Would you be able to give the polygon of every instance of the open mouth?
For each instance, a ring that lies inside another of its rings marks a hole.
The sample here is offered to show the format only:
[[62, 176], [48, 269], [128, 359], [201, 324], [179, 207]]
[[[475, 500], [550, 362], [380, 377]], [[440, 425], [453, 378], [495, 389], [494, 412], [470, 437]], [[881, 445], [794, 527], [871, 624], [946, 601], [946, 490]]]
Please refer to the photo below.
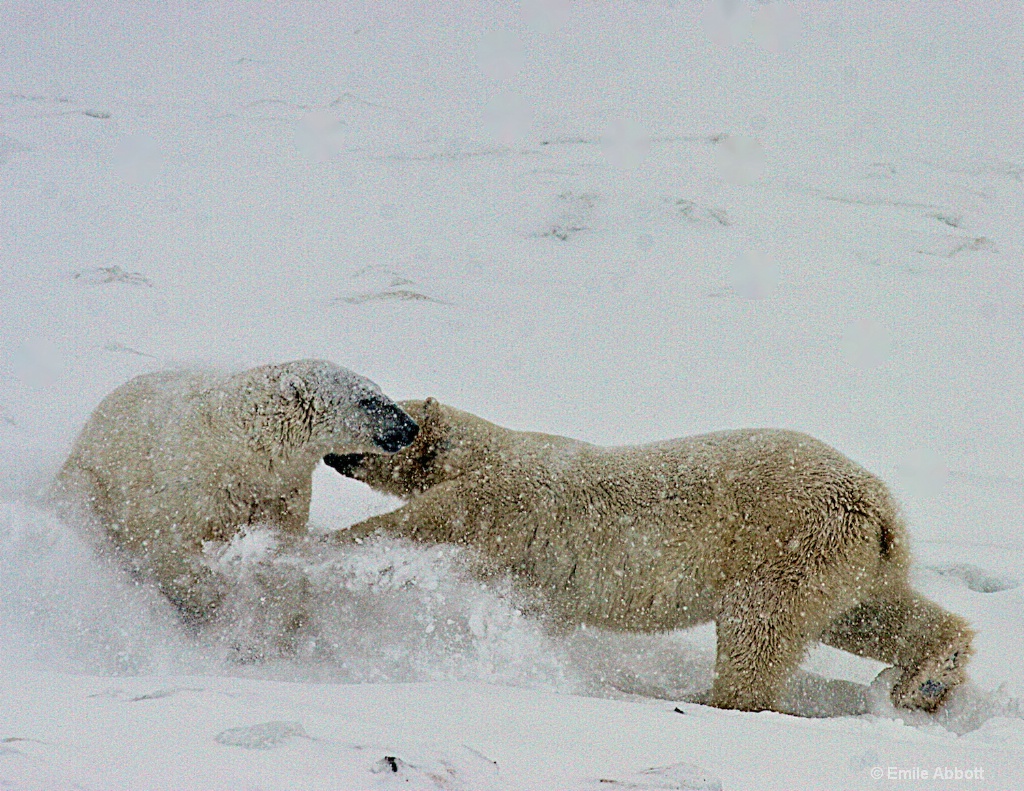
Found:
[[327, 466], [331, 467], [341, 474], [349, 477], [353, 477], [353, 475], [360, 465], [366, 454], [357, 453], [353, 454], [329, 454], [324, 457], [324, 462]]

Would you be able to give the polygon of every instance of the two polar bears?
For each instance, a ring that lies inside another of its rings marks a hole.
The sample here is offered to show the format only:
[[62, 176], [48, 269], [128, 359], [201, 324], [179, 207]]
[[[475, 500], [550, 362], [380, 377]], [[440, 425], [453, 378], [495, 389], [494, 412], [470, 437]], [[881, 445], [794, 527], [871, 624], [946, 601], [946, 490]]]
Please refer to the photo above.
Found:
[[139, 571], [152, 578], [188, 620], [204, 621], [218, 606], [220, 594], [201, 558], [204, 541], [226, 541], [247, 524], [269, 523], [292, 535], [305, 530], [309, 515], [313, 470], [326, 453], [393, 452], [409, 444], [418, 430], [416, 423], [372, 382], [344, 368], [318, 359], [258, 367], [232, 376], [190, 371], [174, 371], [138, 376], [105, 397], [87, 421], [57, 479], [58, 497], [86, 507], [108, 542]]
[[915, 593], [909, 586], [906, 532], [884, 483], [832, 448], [804, 434], [779, 430], [727, 431], [635, 447], [603, 448], [563, 437], [508, 430], [431, 399], [401, 404], [419, 422], [420, 432], [411, 446], [393, 455], [331, 454], [324, 461], [341, 473], [409, 501], [401, 509], [363, 521], [338, 538], [355, 541], [379, 531], [419, 541], [464, 544], [477, 550], [485, 570], [509, 573], [524, 586], [544, 591], [555, 621], [568, 629], [582, 623], [622, 631], [657, 632], [713, 621], [717, 629], [717, 660], [711, 702], [718, 707], [752, 710], [776, 708], [782, 688], [813, 640], [897, 666], [902, 673], [891, 694], [896, 706], [934, 710], [963, 679], [973, 634], [965, 621]]
[[201, 621], [217, 610], [220, 595], [201, 559], [204, 541], [227, 540], [247, 524], [269, 523], [292, 535], [304, 531], [309, 512], [313, 469], [321, 458], [344, 474], [410, 500], [395, 512], [367, 520], [337, 537], [344, 542], [382, 530], [419, 541], [457, 543], [475, 547], [487, 566], [546, 594], [554, 616], [565, 628], [588, 624], [627, 631], [655, 632], [715, 620], [719, 639], [713, 705], [753, 710], [777, 707], [780, 690], [814, 639], [895, 665], [903, 672], [892, 693], [896, 705], [934, 710], [963, 678], [972, 635], [967, 623], [910, 590], [905, 530], [883, 483], [831, 448], [805, 435], [772, 429], [723, 432], [637, 447], [605, 449], [562, 437], [511, 431], [431, 400], [396, 405], [371, 382], [330, 362], [307, 360], [253, 369], [233, 376], [176, 371], [137, 377], [108, 396], [91, 416], [57, 478], [58, 493], [86, 507], [110, 544], [157, 584], [189, 620]]

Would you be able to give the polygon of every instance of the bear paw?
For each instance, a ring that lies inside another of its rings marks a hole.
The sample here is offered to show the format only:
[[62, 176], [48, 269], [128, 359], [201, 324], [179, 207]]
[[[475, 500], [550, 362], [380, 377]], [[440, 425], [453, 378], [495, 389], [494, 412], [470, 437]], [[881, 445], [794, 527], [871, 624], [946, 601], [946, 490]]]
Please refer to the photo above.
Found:
[[905, 670], [900, 679], [894, 686], [891, 693], [892, 700], [895, 706], [910, 709], [919, 709], [931, 712], [939, 708], [945, 701], [951, 691], [966, 680], [964, 669], [969, 650], [968, 644], [964, 643], [951, 646], [937, 656], [925, 660], [915, 669]]

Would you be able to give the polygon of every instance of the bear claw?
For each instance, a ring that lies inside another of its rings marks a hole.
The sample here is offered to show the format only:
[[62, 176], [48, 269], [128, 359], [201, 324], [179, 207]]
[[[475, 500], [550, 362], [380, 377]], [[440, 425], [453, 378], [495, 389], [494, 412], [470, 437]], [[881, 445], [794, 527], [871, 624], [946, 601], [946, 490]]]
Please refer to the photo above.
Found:
[[966, 680], [961, 659], [962, 650], [958, 648], [946, 655], [926, 662], [915, 671], [906, 670], [891, 692], [893, 703], [901, 708], [920, 709], [931, 712], [939, 708], [945, 701], [952, 689]]

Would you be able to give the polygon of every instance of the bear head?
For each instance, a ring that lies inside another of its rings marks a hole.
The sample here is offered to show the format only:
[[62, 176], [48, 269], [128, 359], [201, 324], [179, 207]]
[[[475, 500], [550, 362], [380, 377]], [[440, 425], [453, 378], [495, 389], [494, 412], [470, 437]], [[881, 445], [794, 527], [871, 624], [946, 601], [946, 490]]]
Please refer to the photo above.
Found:
[[410, 444], [418, 433], [418, 425], [401, 407], [385, 395], [375, 383], [347, 369], [324, 360], [302, 360], [266, 366], [239, 375], [248, 426], [254, 443], [270, 446], [284, 455], [310, 448], [319, 456], [329, 453], [393, 453]]

